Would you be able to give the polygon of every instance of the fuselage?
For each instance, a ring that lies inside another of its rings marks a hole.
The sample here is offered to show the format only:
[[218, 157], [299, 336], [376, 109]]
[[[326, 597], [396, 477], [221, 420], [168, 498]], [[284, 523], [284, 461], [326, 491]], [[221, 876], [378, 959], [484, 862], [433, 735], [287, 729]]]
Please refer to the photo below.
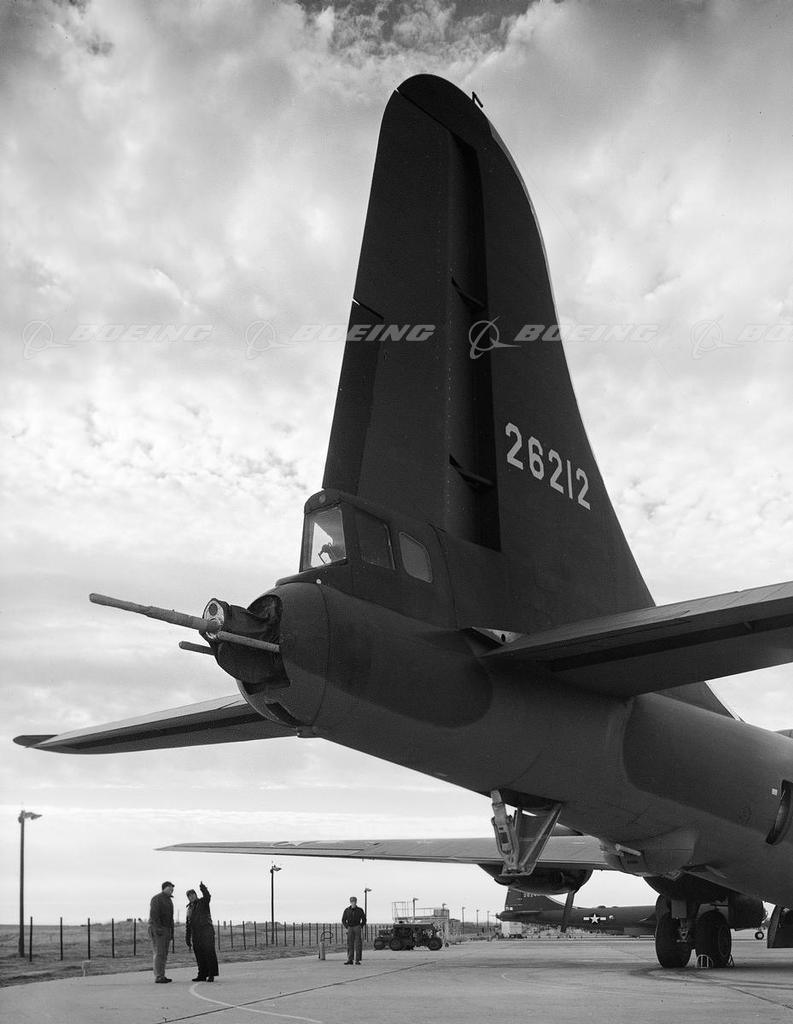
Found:
[[496, 789], [531, 800], [562, 802], [564, 824], [600, 838], [614, 853], [615, 866], [644, 875], [671, 875], [684, 870], [719, 885], [781, 905], [793, 904], [792, 839], [774, 831], [783, 780], [793, 778], [793, 748], [789, 739], [658, 693], [622, 701], [574, 689], [543, 671], [493, 671], [481, 657], [486, 643], [473, 632], [438, 627], [361, 600], [319, 582], [309, 582], [305, 575], [272, 590], [281, 602], [281, 654], [289, 686], [277, 691], [277, 701], [265, 689], [245, 696], [265, 715], [287, 713], [304, 732], [400, 764], [485, 795]]
[[[655, 906], [572, 907], [567, 914], [563, 906], [548, 898], [541, 898], [536, 909], [507, 908], [496, 916], [503, 922], [508, 922], [576, 928], [594, 932], [612, 934], [652, 935], [655, 927]], [[530, 896], [527, 903], [533, 902]]]

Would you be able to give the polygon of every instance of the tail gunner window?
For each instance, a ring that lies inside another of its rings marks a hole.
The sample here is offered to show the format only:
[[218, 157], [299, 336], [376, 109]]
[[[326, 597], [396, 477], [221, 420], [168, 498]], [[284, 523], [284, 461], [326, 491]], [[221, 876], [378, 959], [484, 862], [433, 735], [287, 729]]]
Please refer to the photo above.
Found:
[[394, 562], [388, 526], [385, 522], [366, 512], [356, 510], [355, 516], [358, 538], [358, 544], [362, 560], [370, 564], [390, 569], [394, 569]]
[[433, 578], [431, 563], [427, 549], [418, 541], [406, 533], [400, 532], [399, 537], [400, 551], [404, 568], [407, 573], [416, 578], [430, 583]]
[[337, 507], [311, 512], [306, 517], [300, 571], [346, 560], [346, 550], [341, 509]]

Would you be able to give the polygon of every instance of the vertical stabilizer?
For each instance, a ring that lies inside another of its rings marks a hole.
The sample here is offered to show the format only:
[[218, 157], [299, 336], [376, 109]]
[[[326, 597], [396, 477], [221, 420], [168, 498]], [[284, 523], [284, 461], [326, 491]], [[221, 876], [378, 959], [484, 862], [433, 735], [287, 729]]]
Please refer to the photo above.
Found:
[[540, 912], [555, 912], [561, 914], [563, 908], [563, 904], [545, 895], [532, 894], [512, 886], [508, 890], [505, 900], [504, 911], [508, 913], [519, 913], [528, 914], [533, 912], [539, 916]]
[[382, 124], [324, 484], [433, 524], [445, 545], [459, 622], [524, 630], [652, 604], [611, 505], [582, 424], [562, 348], [541, 235], [525, 187], [506, 148], [476, 104], [451, 84], [431, 76], [418, 76], [403, 83], [388, 104]]

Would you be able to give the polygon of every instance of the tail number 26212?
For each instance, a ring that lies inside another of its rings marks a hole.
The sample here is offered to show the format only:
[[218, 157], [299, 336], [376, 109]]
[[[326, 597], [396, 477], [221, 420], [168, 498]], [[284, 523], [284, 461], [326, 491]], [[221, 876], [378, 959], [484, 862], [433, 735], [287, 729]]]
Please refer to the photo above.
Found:
[[542, 481], [546, 479], [550, 488], [576, 501], [582, 507], [588, 510], [592, 507], [586, 498], [589, 488], [589, 481], [586, 473], [582, 468], [573, 466], [569, 460], [562, 457], [556, 449], [552, 448], [545, 450], [541, 442], [534, 436], [530, 436], [525, 444], [520, 429], [510, 421], [505, 428], [505, 435], [514, 442], [507, 452], [506, 456], [508, 464], [522, 470], [527, 467], [535, 479]]

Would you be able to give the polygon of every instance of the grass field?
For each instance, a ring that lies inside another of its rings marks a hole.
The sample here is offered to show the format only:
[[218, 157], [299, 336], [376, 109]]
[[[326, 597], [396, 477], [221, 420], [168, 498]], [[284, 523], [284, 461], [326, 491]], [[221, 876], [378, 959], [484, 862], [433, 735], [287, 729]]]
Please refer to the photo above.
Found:
[[[25, 958], [18, 953], [19, 925], [0, 925], [0, 986], [92, 974], [115, 973], [152, 970], [151, 946], [148, 939], [146, 922], [125, 921], [90, 924], [90, 952], [88, 924], [62, 926], [62, 955], [60, 925], [34, 925], [32, 935], [32, 959], [29, 954], [30, 946], [29, 927], [24, 928]], [[246, 922], [244, 932], [242, 924], [230, 925], [224, 922], [216, 925], [219, 963], [233, 962], [299, 955], [318, 955], [319, 935], [326, 933], [325, 944], [328, 951], [343, 949], [346, 941], [340, 924], [299, 924], [276, 925], [277, 943], [273, 943], [268, 925]], [[184, 926], [176, 929], [175, 949], [169, 954], [168, 966], [192, 966], [195, 962], [192, 952], [184, 945]], [[370, 925], [367, 929], [371, 940], [380, 926]]]

